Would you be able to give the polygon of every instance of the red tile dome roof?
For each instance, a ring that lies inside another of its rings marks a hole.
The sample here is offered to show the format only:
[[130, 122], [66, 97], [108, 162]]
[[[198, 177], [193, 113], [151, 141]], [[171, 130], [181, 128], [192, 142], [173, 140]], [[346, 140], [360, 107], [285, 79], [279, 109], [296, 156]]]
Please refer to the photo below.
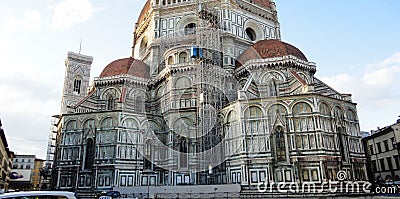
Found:
[[137, 21], [137, 24], [141, 24], [146, 18], [146, 16], [150, 9], [151, 9], [150, 0], [147, 0], [140, 13]]
[[250, 2], [254, 3], [259, 6], [265, 8], [271, 8], [271, 1], [269, 0], [250, 0]]
[[268, 39], [270, 40], [262, 40], [257, 42], [248, 48], [242, 53], [238, 59], [238, 62], [237, 66], [240, 66], [246, 62], [246, 61], [254, 59], [264, 59], [269, 58], [280, 57], [290, 55], [294, 56], [299, 59], [308, 62], [307, 58], [305, 56], [299, 49], [292, 45], [281, 41], [279, 40], [274, 40]]
[[116, 60], [107, 65], [103, 70], [100, 75], [100, 77], [106, 77], [127, 74], [134, 76], [148, 79], [150, 76], [150, 68], [143, 62], [139, 60], [129, 57], [130, 58], [125, 58]]

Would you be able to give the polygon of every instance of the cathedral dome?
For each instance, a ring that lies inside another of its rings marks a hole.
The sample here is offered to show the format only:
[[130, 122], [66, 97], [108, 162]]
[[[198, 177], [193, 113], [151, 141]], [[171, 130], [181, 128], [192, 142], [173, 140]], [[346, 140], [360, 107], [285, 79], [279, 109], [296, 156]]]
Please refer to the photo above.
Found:
[[297, 58], [304, 61], [308, 62], [307, 58], [305, 56], [299, 49], [292, 45], [281, 41], [279, 40], [274, 40], [271, 39], [267, 40], [262, 40], [257, 42], [243, 52], [238, 59], [238, 67], [245, 63], [246, 61], [254, 59], [264, 59], [277, 57], [281, 57], [289, 55], [295, 56]]
[[134, 76], [148, 79], [150, 76], [150, 68], [143, 62], [139, 60], [129, 57], [130, 58], [125, 58], [116, 60], [107, 65], [103, 70], [100, 75], [100, 77], [106, 77], [127, 74]]
[[147, 0], [140, 13], [137, 21], [137, 24], [140, 24], [146, 20], [148, 12], [149, 12], [151, 8], [150, 1], [151, 0]]
[[271, 1], [269, 0], [250, 0], [250, 2], [254, 3], [259, 6], [265, 8], [269, 8], [273, 7], [271, 5]]

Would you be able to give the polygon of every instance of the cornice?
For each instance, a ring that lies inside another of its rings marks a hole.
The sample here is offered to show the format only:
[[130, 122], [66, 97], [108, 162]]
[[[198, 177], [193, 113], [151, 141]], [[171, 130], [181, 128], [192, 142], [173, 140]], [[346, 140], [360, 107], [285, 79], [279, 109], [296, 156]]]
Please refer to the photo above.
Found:
[[127, 84], [125, 85], [134, 84], [141, 86], [147, 86], [149, 80], [144, 78], [134, 76], [125, 74], [122, 75], [120, 75], [108, 77], [104, 77], [98, 78], [100, 77], [95, 78], [94, 83], [94, 84], [96, 87], [101, 86], [116, 85], [120, 85]]
[[307, 62], [296, 57], [292, 55], [285, 55], [287, 56], [278, 57], [263, 59], [253, 59], [245, 62], [243, 65], [233, 71], [238, 75], [239, 75], [243, 73], [247, 70], [254, 70], [264, 68], [268, 69], [269, 68], [275, 68], [278, 66], [285, 66], [296, 69], [310, 72], [315, 75], [316, 69], [316, 64], [313, 62]]

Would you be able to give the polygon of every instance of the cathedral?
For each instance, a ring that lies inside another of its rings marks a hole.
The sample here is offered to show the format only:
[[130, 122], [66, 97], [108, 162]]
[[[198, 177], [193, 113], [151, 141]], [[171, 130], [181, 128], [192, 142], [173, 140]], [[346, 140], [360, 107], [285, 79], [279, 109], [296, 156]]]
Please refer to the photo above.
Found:
[[[151, 195], [186, 190], [208, 192], [226, 192], [249, 193], [259, 191], [260, 184], [292, 184], [313, 183], [322, 186], [323, 182], [343, 180], [361, 182], [366, 180], [365, 159], [356, 107], [349, 94], [340, 93], [314, 76], [317, 68], [298, 48], [281, 40], [280, 28], [275, 3], [271, 0], [146, 0], [135, 25], [131, 55], [111, 62], [90, 82], [90, 73], [93, 57], [71, 52], [67, 56], [61, 111], [57, 123], [53, 168], [55, 188], [83, 192], [116, 190], [123, 194], [146, 193]], [[346, 178], [338, 179], [338, 172], [344, 173]]]

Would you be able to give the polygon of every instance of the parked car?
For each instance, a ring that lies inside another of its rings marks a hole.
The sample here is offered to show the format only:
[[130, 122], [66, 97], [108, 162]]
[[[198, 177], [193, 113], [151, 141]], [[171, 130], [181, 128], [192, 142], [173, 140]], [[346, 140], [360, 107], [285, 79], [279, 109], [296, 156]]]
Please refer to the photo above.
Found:
[[73, 192], [59, 191], [28, 191], [24, 192], [16, 192], [0, 194], [0, 199], [77, 199], [76, 194]]
[[120, 198], [121, 196], [120, 192], [118, 191], [107, 191], [105, 195], [107, 196], [111, 196], [113, 198]]

